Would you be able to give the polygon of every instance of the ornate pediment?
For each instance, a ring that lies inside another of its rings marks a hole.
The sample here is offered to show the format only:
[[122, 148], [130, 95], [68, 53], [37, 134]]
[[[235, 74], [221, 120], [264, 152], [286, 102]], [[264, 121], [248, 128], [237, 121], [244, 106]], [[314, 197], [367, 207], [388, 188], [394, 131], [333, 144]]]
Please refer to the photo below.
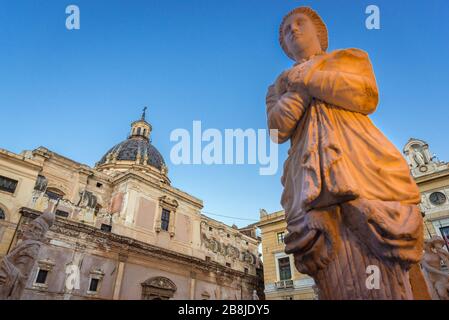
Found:
[[173, 211], [177, 211], [176, 210], [179, 205], [178, 201], [176, 199], [172, 199], [167, 196], [163, 196], [159, 198], [159, 200], [160, 206], [171, 210]]
[[177, 288], [173, 281], [165, 277], [155, 277], [149, 279], [142, 283], [143, 288], [144, 287], [151, 287], [151, 288], [167, 290], [175, 292]]
[[415, 178], [426, 175], [445, 170], [447, 170], [448, 166], [446, 162], [441, 162], [436, 156], [436, 155], [430, 152], [429, 146], [425, 141], [417, 139], [410, 139], [405, 146], [403, 150], [404, 155], [409, 166], [412, 174]]

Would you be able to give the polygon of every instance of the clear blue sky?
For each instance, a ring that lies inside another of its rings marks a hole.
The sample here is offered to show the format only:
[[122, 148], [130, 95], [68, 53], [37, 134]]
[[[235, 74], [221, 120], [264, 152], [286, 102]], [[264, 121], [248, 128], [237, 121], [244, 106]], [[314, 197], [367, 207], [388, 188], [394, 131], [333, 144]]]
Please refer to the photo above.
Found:
[[[1, 0], [0, 9], [0, 147], [16, 152], [37, 147], [41, 145], [75, 160], [93, 166], [111, 146], [127, 137], [130, 122], [140, 116], [142, 106], [150, 105], [149, 120], [153, 126], [153, 142], [168, 162], [172, 184], [204, 200], [205, 211], [257, 220], [260, 207], [271, 211], [278, 210], [282, 188], [280, 182], [281, 168], [276, 176], [259, 176], [257, 165], [229, 166], [170, 166], [169, 155], [173, 143], [169, 141], [170, 132], [177, 128], [191, 128], [193, 120], [201, 120], [204, 128], [265, 128], [265, 95], [267, 87], [281, 71], [292, 64], [279, 48], [277, 40], [278, 25], [284, 14], [298, 5], [310, 5], [322, 15], [329, 28], [330, 50], [349, 47], [363, 48], [370, 54], [376, 74], [381, 96], [378, 111], [371, 117], [375, 123], [400, 150], [410, 136], [429, 141], [432, 152], [449, 162], [448, 138], [449, 134], [449, 0], [409, 1], [369, 1], [205, 0], [126, 1], [122, 0], [85, 0], [61, 1], [23, 0], [9, 1]], [[81, 31], [68, 31], [65, 27], [65, 7], [70, 4], [77, 4], [81, 11]], [[365, 25], [365, 7], [370, 4], [379, 5], [381, 12], [381, 30], [366, 30]], [[251, 221], [212, 217], [242, 226]], [[288, 145], [279, 149], [281, 166], [285, 159]]]

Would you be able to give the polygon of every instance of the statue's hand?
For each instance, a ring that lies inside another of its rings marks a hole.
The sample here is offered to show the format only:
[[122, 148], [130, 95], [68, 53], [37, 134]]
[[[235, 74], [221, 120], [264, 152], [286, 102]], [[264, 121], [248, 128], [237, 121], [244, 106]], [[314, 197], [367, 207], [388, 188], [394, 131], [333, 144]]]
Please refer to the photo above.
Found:
[[290, 71], [288, 75], [288, 91], [301, 91], [305, 90], [307, 91], [305, 83], [305, 79], [307, 75], [308, 75], [314, 64], [315, 63], [311, 60], [306, 62], [299, 65], [293, 67]]

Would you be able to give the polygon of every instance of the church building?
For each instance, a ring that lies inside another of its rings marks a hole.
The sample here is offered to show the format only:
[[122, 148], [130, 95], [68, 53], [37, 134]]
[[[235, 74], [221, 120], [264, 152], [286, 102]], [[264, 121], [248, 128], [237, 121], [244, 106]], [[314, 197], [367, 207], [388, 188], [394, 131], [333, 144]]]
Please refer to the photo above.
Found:
[[255, 233], [255, 226], [242, 229], [224, 224], [202, 214], [203, 201], [172, 186], [164, 158], [151, 142], [152, 125], [145, 120], [145, 111], [141, 118], [131, 124], [131, 130], [128, 138], [112, 147], [93, 168], [62, 156], [43, 147], [16, 154], [0, 148], [0, 259], [9, 252], [20, 240], [25, 226], [33, 219], [46, 212], [53, 211], [56, 216], [56, 221], [48, 232], [21, 299], [215, 299], [228, 300], [253, 299], [256, 293], [263, 296], [263, 285], [260, 275], [261, 263], [258, 252], [259, 240]]

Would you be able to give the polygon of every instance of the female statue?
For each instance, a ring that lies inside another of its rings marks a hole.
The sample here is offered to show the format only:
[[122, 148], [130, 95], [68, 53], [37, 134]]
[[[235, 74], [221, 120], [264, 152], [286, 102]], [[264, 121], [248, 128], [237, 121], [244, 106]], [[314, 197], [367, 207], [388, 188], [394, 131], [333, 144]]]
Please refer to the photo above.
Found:
[[[271, 138], [280, 144], [290, 139], [291, 146], [284, 167], [282, 182], [284, 189], [281, 202], [285, 210], [289, 233], [285, 238], [286, 252], [294, 254], [297, 270], [313, 277], [318, 287], [321, 299], [413, 299], [407, 272], [411, 265], [420, 261], [423, 248], [423, 222], [418, 206], [420, 194], [405, 160], [397, 149], [374, 125], [367, 116], [375, 111], [378, 103], [378, 92], [374, 73], [367, 53], [358, 49], [346, 49], [327, 52], [328, 42], [327, 28], [316, 12], [307, 7], [299, 7], [285, 16], [280, 26], [280, 43], [285, 53], [296, 62], [292, 68], [282, 73], [268, 90], [267, 99], [268, 128], [277, 130], [277, 134]], [[367, 284], [367, 270], [379, 270], [380, 288], [373, 288]]]

